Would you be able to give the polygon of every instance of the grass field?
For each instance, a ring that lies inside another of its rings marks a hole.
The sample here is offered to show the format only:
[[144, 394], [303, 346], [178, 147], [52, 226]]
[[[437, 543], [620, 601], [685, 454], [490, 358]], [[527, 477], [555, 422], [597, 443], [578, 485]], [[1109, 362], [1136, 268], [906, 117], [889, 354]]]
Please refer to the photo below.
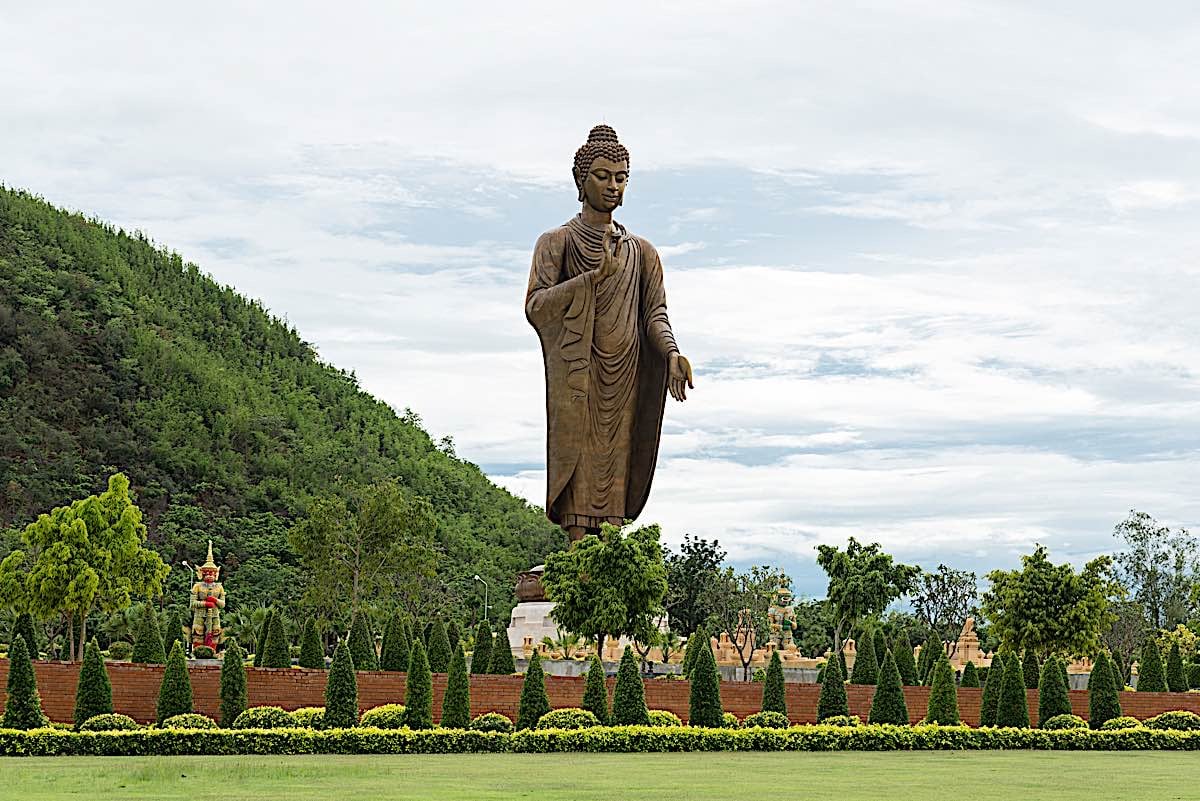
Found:
[[1058, 801], [1165, 801], [1197, 798], [1200, 754], [1164, 752], [989, 752], [610, 754], [402, 756], [0, 758], [0, 799], [35, 801], [46, 799], [188, 799], [192, 801], [344, 799], [458, 800], [463, 799], [541, 799], [598, 801], [795, 798], [811, 801], [934, 801], [938, 799], [1054, 799]]

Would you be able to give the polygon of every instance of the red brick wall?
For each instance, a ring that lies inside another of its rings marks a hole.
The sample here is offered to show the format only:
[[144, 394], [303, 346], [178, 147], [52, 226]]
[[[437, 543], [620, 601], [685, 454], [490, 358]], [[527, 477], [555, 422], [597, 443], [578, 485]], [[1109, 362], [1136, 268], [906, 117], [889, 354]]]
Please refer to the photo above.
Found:
[[[277, 705], [289, 710], [305, 706], [322, 706], [326, 672], [317, 670], [247, 668], [248, 700], [250, 705]], [[114, 710], [144, 722], [153, 720], [163, 667], [109, 662], [108, 670], [113, 689]], [[54, 662], [36, 662], [35, 667], [44, 711], [54, 721], [71, 722], [79, 665]], [[471, 704], [472, 716], [495, 710], [516, 719], [523, 677], [519, 676], [471, 676]], [[1200, 713], [1200, 693], [1131, 693], [1120, 694], [1123, 713], [1142, 719], [1170, 710], [1182, 709]], [[404, 703], [405, 674], [384, 672], [358, 672], [359, 706], [364, 710], [387, 703]], [[689, 684], [685, 681], [646, 680], [645, 685], [647, 704], [652, 709], [666, 709], [687, 720]], [[219, 667], [189, 666], [195, 711], [216, 718], [219, 712]], [[721, 682], [723, 708], [741, 718], [760, 710], [762, 683]], [[794, 723], [814, 723], [820, 685], [791, 683], [785, 685], [789, 716]], [[552, 708], [581, 705], [585, 678], [546, 676], [546, 688]], [[966, 723], [978, 725], [981, 690], [961, 687], [958, 692], [960, 713]], [[867, 719], [874, 687], [848, 684], [847, 689], [851, 714]], [[911, 721], [918, 722], [927, 711], [928, 687], [905, 687], [905, 694]], [[433, 675], [434, 719], [438, 720], [447, 678], [444, 674]], [[1088, 692], [1070, 691], [1071, 702], [1076, 715], [1088, 718]], [[1027, 695], [1032, 717], [1036, 718], [1037, 690], [1028, 690]], [[8, 660], [0, 660], [0, 689], [6, 684]], [[609, 679], [610, 692], [615, 679]]]

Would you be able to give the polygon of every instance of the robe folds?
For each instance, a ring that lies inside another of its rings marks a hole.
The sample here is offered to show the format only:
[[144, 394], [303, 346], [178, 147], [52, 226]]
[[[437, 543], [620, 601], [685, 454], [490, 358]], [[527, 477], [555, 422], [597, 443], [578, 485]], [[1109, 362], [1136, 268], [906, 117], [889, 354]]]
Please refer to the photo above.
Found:
[[535, 246], [525, 304], [526, 316], [541, 340], [546, 380], [547, 434], [547, 517], [558, 525], [597, 528], [605, 521], [618, 526], [637, 517], [645, 505], [654, 473], [667, 388], [669, 354], [678, 352], [667, 314], [661, 262], [653, 245], [617, 224], [613, 241], [620, 240], [618, 271], [602, 280], [596, 272], [602, 261], [603, 230], [577, 217], [541, 236]]

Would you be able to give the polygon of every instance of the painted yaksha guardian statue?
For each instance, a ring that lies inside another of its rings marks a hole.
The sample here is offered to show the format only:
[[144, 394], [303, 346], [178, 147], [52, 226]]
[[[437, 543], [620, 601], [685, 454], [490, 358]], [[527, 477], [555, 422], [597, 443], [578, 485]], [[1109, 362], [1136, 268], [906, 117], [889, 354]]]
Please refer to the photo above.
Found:
[[192, 650], [200, 646], [206, 646], [217, 652], [222, 640], [220, 612], [226, 605], [224, 586], [217, 580], [220, 569], [214, 562], [211, 539], [208, 543], [207, 561], [196, 569], [199, 580], [192, 587], [190, 604], [193, 614], [191, 633]]
[[682, 402], [693, 385], [692, 365], [679, 352], [667, 314], [661, 259], [652, 244], [613, 220], [613, 211], [622, 204], [630, 173], [629, 153], [610, 126], [597, 125], [574, 156], [573, 175], [582, 211], [568, 222], [542, 235], [535, 245], [525, 305], [526, 316], [541, 340], [546, 380], [547, 430], [547, 517], [566, 530], [572, 542], [599, 531], [603, 522], [619, 526], [639, 515], [647, 501], [657, 457], [666, 394]]

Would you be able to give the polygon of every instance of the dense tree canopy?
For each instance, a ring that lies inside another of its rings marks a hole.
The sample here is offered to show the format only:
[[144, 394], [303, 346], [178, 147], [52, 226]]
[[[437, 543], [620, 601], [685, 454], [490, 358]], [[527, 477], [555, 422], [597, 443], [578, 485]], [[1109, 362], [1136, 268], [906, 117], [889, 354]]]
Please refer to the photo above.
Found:
[[882, 613], [889, 603], [909, 591], [919, 568], [894, 562], [892, 556], [883, 552], [878, 543], [863, 545], [851, 536], [844, 551], [832, 545], [819, 545], [817, 561], [829, 577], [827, 603], [831, 613], [834, 631], [833, 652], [840, 653], [846, 635], [863, 618]]

